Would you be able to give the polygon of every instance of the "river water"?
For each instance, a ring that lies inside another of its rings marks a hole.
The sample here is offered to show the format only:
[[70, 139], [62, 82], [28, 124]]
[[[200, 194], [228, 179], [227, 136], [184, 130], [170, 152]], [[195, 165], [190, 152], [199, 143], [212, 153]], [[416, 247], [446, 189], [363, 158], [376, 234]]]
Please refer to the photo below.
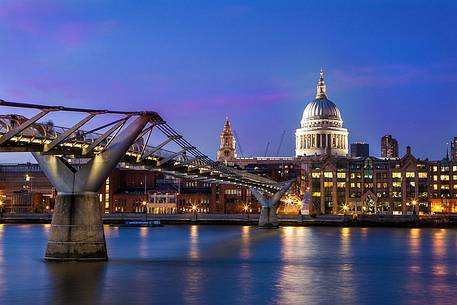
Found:
[[457, 304], [457, 230], [447, 229], [285, 227], [273, 231], [245, 226], [167, 226], [159, 228], [132, 228], [105, 226], [110, 261], [102, 263], [47, 263], [42, 260], [50, 225], [0, 225], [0, 304], [222, 304], [445, 304]]

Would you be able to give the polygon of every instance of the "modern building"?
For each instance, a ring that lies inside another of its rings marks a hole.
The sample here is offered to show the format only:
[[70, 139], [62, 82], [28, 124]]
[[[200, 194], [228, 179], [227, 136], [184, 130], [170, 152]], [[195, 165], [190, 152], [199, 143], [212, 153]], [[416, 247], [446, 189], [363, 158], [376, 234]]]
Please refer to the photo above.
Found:
[[451, 160], [455, 162], [457, 161], [457, 137], [454, 137], [452, 141], [451, 142]]
[[381, 158], [398, 158], [399, 154], [398, 141], [390, 135], [386, 135], [381, 138]]
[[296, 156], [305, 156], [322, 155], [326, 154], [327, 150], [330, 150], [332, 155], [344, 156], [348, 156], [348, 130], [343, 127], [343, 121], [340, 111], [336, 105], [328, 99], [325, 84], [323, 72], [321, 68], [320, 75], [317, 87], [317, 93], [315, 99], [308, 103], [304, 110], [300, 126], [295, 132], [296, 140]]
[[353, 142], [355, 143], [351, 143], [351, 157], [368, 157], [369, 155], [369, 144], [364, 142]]
[[223, 130], [220, 136], [220, 146], [216, 157], [217, 161], [225, 162], [229, 161], [233, 161], [237, 157], [236, 150], [236, 143], [235, 138], [231, 129], [230, 122], [227, 116], [226, 118]]

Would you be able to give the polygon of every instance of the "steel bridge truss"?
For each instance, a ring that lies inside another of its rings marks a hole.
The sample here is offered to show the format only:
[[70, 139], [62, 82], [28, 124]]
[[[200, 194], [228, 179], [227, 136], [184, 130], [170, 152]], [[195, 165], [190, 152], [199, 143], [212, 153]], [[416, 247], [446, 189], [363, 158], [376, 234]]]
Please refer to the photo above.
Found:
[[[44, 156], [49, 155], [56, 156], [75, 167], [101, 154], [110, 148], [115, 140], [131, 121], [140, 118], [147, 121], [137, 137], [130, 143], [128, 149], [118, 162], [120, 167], [158, 171], [177, 177], [210, 183], [222, 183], [238, 185], [253, 188], [271, 194], [275, 193], [284, 186], [284, 182], [278, 182], [233, 168], [212, 160], [189, 142], [175, 130], [156, 112], [134, 112], [88, 109], [9, 102], [0, 99], [0, 106], [17, 108], [28, 111], [37, 111], [31, 118], [17, 114], [0, 114], [0, 152], [30, 152]], [[44, 120], [52, 113], [81, 113], [85, 116], [71, 127], [60, 127]], [[150, 145], [151, 141], [157, 132], [163, 140], [160, 144]], [[83, 129], [90, 123], [96, 126], [89, 129]], [[178, 148], [173, 151], [166, 148], [171, 145]], [[93, 122], [102, 117], [102, 123]]]

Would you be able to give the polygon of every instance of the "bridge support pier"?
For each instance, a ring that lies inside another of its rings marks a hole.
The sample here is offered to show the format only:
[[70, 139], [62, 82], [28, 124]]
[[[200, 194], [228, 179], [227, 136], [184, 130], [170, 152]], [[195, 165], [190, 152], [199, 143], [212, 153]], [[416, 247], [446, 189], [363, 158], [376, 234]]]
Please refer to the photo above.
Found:
[[104, 233], [100, 210], [99, 196], [95, 193], [87, 193], [85, 194], [61, 194], [57, 196], [45, 256], [45, 260], [107, 260], [108, 258]]
[[282, 188], [269, 199], [268, 199], [263, 195], [256, 189], [251, 188], [252, 195], [253, 194], [261, 205], [261, 211], [258, 226], [261, 228], [277, 228], [279, 225], [277, 214], [277, 209], [278, 209], [281, 197], [285, 194], [295, 180], [291, 180], [286, 182]]
[[57, 190], [57, 196], [45, 256], [46, 260], [62, 261], [67, 260], [107, 260], [108, 258], [101, 214], [101, 208], [98, 194], [107, 177], [142, 131], [149, 120], [149, 115], [139, 117], [117, 135], [103, 152], [96, 155], [88, 162], [78, 167], [73, 166], [63, 158], [58, 156], [39, 153], [32, 153], [49, 180]]

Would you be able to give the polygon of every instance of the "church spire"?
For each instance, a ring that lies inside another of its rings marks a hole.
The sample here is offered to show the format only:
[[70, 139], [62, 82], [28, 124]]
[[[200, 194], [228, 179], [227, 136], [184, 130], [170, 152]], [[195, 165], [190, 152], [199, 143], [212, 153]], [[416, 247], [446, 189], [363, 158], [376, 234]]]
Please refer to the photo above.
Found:
[[317, 89], [316, 99], [318, 99], [327, 98], [326, 91], [326, 87], [324, 79], [324, 73], [322, 68], [321, 67], [320, 73], [320, 77], [318, 82]]
[[227, 131], [231, 133], [231, 128], [229, 118], [227, 115], [225, 120], [224, 127], [224, 131]]
[[222, 132], [220, 136], [220, 147], [218, 151], [216, 156], [217, 160], [223, 162], [228, 161], [232, 161], [237, 158], [236, 149], [236, 143], [234, 135], [232, 131], [230, 122], [228, 116], [226, 116], [224, 126]]

